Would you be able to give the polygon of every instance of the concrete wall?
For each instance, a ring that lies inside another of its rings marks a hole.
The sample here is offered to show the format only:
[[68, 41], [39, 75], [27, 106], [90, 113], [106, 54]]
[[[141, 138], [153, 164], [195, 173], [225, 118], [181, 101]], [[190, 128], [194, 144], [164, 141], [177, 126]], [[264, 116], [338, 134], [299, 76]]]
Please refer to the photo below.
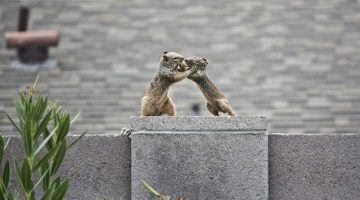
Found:
[[246, 200], [251, 199], [255, 200], [267, 199], [268, 195], [268, 138], [266, 133], [267, 121], [266, 117], [149, 117], [137, 117], [132, 119], [133, 135], [131, 141], [131, 157], [132, 167], [131, 172], [132, 182], [131, 186], [132, 200], [148, 199], [150, 195], [139, 182], [145, 180], [159, 190], [178, 197], [182, 195], [189, 199], [205, 199], [212, 200], [229, 199]]
[[333, 200], [358, 200], [360, 197], [360, 134], [298, 134], [294, 135], [282, 134], [273, 134], [269, 136], [269, 175], [270, 199], [277, 200], [322, 200], [326, 199]]
[[[91, 135], [83, 137], [78, 144], [68, 151], [64, 163], [59, 171], [61, 177], [69, 177], [70, 181], [67, 195], [67, 199], [78, 200], [100, 199], [115, 200], [126, 200], [130, 199], [130, 141], [127, 136], [119, 135]], [[5, 158], [12, 160], [16, 157], [18, 158], [23, 155], [22, 152], [22, 144], [19, 137], [7, 136], [7, 138], [11, 137], [10, 143], [6, 151]], [[69, 141], [74, 140], [77, 136], [68, 136]], [[15, 182], [13, 178], [12, 183], [12, 188], [16, 187]], [[11, 175], [15, 175], [15, 170], [13, 170]]]
[[[144, 194], [144, 190], [138, 185], [139, 179], [145, 179], [164, 193], [178, 194], [176, 188], [181, 188], [186, 199], [204, 199], [200, 197], [211, 194], [208, 199], [239, 199], [243, 197], [234, 198], [233, 193], [240, 191], [230, 191], [230, 196], [222, 195], [225, 191], [237, 187], [238, 181], [245, 184], [239, 186], [246, 189], [253, 188], [259, 189], [265, 185], [269, 185], [269, 194], [264, 190], [257, 196], [245, 196], [249, 199], [265, 199], [267, 194], [271, 200], [316, 200], [320, 199], [343, 200], [358, 200], [360, 195], [360, 134], [268, 134], [268, 147], [264, 142], [263, 136], [258, 134], [266, 129], [266, 123], [258, 118], [240, 117], [238, 122], [230, 118], [212, 118], [208, 120], [201, 118], [161, 118], [132, 119], [135, 131], [132, 137], [132, 156], [130, 149], [130, 141], [128, 137], [117, 134], [113, 135], [89, 135], [83, 138], [78, 145], [68, 152], [64, 165], [61, 169], [61, 174], [70, 178], [70, 188], [68, 192], [68, 199], [95, 199], [96, 197], [110, 199], [131, 199], [131, 185], [135, 194]], [[268, 177], [264, 182], [249, 178], [257, 174], [259, 167], [252, 164], [267, 165], [261, 157], [268, 154]], [[22, 146], [18, 138], [12, 137], [6, 158], [11, 158], [20, 155]], [[175, 127], [181, 130], [177, 133], [170, 129]], [[131, 155], [133, 159], [133, 169], [130, 169]], [[249, 150], [255, 151], [260, 150], [266, 151], [258, 154]], [[131, 184], [131, 170], [135, 175]], [[252, 135], [250, 129], [257, 129]], [[74, 140], [74, 136], [69, 136], [70, 140]], [[255, 170], [249, 172], [249, 166]], [[200, 187], [192, 187], [200, 183]], [[217, 129], [212, 132], [208, 129]], [[234, 166], [239, 166], [237, 170]]]

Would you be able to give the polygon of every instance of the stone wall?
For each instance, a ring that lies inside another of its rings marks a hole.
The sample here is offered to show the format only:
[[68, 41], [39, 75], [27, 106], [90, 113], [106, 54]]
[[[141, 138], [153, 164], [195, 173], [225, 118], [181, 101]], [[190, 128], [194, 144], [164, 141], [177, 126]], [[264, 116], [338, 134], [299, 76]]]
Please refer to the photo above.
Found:
[[[142, 178], [162, 191], [185, 196], [191, 199], [259, 199], [285, 200], [292, 199], [297, 200], [338, 199], [357, 200], [360, 195], [360, 134], [266, 134], [267, 119], [263, 117], [249, 117], [243, 116], [236, 118], [219, 117], [215, 118], [197, 117], [160, 117], [132, 118], [133, 135], [130, 140], [127, 136], [116, 134], [89, 135], [82, 139], [79, 144], [69, 151], [64, 165], [61, 169], [61, 174], [71, 178], [68, 199], [87, 199], [98, 198], [130, 200], [130, 195], [134, 199], [142, 199], [146, 194], [139, 183]], [[20, 153], [20, 139], [12, 137], [6, 158], [12, 158]], [[77, 136], [69, 136], [70, 141]]]

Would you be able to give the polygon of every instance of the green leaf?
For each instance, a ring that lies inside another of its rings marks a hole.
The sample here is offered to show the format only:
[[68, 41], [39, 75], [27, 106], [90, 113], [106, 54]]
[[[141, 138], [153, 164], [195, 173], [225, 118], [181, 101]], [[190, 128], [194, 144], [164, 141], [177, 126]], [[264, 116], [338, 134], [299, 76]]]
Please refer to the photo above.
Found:
[[7, 188], [9, 183], [10, 171], [10, 167], [9, 162], [8, 160], [5, 164], [3, 172], [3, 180], [5, 188]]
[[141, 182], [143, 186], [147, 191], [148, 189], [148, 192], [156, 197], [159, 197], [157, 198], [161, 197], [161, 194], [157, 191], [151, 186], [146, 182], [142, 180], [141, 181]]
[[0, 177], [0, 200], [5, 200], [7, 191], [2, 179]]
[[34, 172], [41, 166], [51, 158], [57, 150], [59, 148], [53, 148], [55, 149], [51, 149], [44, 157], [40, 159], [40, 161], [36, 163], [35, 167], [33, 167], [32, 171]]
[[47, 175], [47, 172], [50, 170], [48, 169], [40, 178], [33, 188], [32, 188], [31, 192], [35, 192], [34, 191], [39, 184], [42, 183], [42, 182]]
[[22, 132], [13, 120], [7, 113], [5, 113], [7, 117], [15, 128], [16, 128], [19, 133], [22, 134]]
[[47, 190], [44, 191], [46, 191], [41, 198], [41, 200], [51, 200], [51, 197], [53, 189], [51, 188]]
[[31, 87], [34, 91], [37, 87], [39, 78], [40, 78], [40, 74], [37, 74], [37, 75], [34, 82]]
[[51, 183], [51, 187], [56, 188], [60, 185], [61, 182], [59, 177], [57, 178]]
[[70, 144], [67, 148], [68, 149], [72, 148], [72, 146], [76, 144], [82, 137], [83, 139], [83, 137], [88, 131], [87, 130], [85, 131], [76, 139], [71, 143]]
[[35, 197], [35, 192], [31, 192], [30, 199], [32, 200], [36, 200]]
[[26, 120], [25, 125], [25, 131], [22, 138], [26, 154], [29, 157], [31, 157], [32, 149], [32, 130], [31, 132], [32, 124], [32, 120], [29, 116]]
[[69, 130], [70, 126], [70, 118], [69, 114], [65, 114], [63, 118], [61, 119], [59, 129], [58, 128], [59, 135], [57, 135], [58, 139], [57, 137], [57, 143], [61, 142], [66, 136]]
[[42, 117], [43, 116], [45, 111], [47, 107], [47, 98], [44, 96], [40, 96], [37, 100], [36, 104], [35, 105], [35, 110], [34, 119], [37, 121], [39, 121]]
[[70, 124], [72, 124], [76, 121], [79, 116], [80, 116], [81, 112], [78, 112], [75, 117], [71, 120]]
[[[49, 150], [53, 148], [53, 143], [51, 138], [46, 144], [47, 149]], [[43, 138], [47, 138], [50, 134], [50, 133], [48, 129], [49, 128], [45, 128], [45, 131], [43, 133]]]
[[62, 200], [64, 197], [66, 193], [68, 186], [69, 182], [70, 181], [66, 180], [62, 182], [55, 190], [52, 196], [53, 196], [52, 200]]
[[7, 141], [3, 149], [4, 149], [4, 152], [6, 150], [10, 142], [11, 137], [10, 136], [7, 140]]
[[48, 112], [47, 114], [41, 122], [34, 136], [34, 139], [37, 139], [40, 135], [47, 127], [48, 124], [51, 117], [51, 112]]
[[32, 180], [31, 179], [31, 171], [29, 163], [27, 159], [24, 159], [23, 164], [21, 170], [21, 175], [22, 183], [24, 187], [26, 192], [30, 192], [32, 190], [33, 184]]
[[65, 156], [66, 152], [66, 145], [65, 141], [61, 143], [55, 155], [52, 165], [51, 170], [52, 168], [51, 173], [51, 175], [54, 175], [56, 173], [60, 166]]
[[18, 181], [20, 184], [23, 190], [26, 191], [26, 190], [23, 183], [22, 177], [21, 170], [16, 160], [14, 160], [16, 173]]
[[20, 98], [17, 98], [15, 101], [15, 105], [18, 117], [19, 117], [20, 124], [20, 126], [23, 121], [24, 121], [24, 117], [26, 117], [26, 115], [24, 111], [24, 103], [22, 102], [25, 102], [24, 98], [22, 93], [20, 93]]
[[55, 127], [52, 131], [43, 141], [39, 146], [35, 152], [34, 152], [33, 156], [35, 157], [47, 143], [56, 132], [56, 131], [58, 128], [59, 127]]
[[47, 161], [43, 161], [45, 162], [40, 166], [40, 174], [41, 176], [45, 176], [42, 182], [42, 185], [43, 191], [47, 191], [49, 189], [50, 185], [50, 178], [49, 163]]
[[4, 151], [4, 141], [2, 135], [0, 137], [0, 163], [1, 165]]

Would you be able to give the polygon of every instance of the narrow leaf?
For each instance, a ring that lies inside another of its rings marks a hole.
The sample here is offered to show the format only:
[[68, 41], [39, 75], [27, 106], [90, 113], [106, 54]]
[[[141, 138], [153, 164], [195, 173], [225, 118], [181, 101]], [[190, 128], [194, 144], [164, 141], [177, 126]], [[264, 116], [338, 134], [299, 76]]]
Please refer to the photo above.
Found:
[[67, 148], [68, 149], [72, 148], [72, 146], [76, 144], [82, 137], [83, 139], [83, 137], [88, 131], [87, 130], [85, 131], [76, 139], [71, 143], [70, 144]]
[[4, 151], [4, 142], [2, 134], [0, 137], [0, 163], [1, 165]]
[[57, 143], [58, 143], [63, 140], [66, 136], [69, 130], [70, 126], [70, 118], [69, 114], [65, 114], [65, 115], [61, 121], [59, 129], [58, 128], [59, 134], [57, 139]]
[[4, 149], [4, 152], [8, 146], [10, 142], [11, 137], [10, 136], [7, 140], [7, 141], [3, 149]]
[[56, 126], [52, 131], [43, 141], [39, 146], [36, 151], [35, 151], [33, 155], [34, 155], [34, 158], [46, 144], [56, 132], [56, 131], [58, 127]]
[[32, 189], [33, 184], [31, 178], [31, 172], [29, 162], [28, 163], [27, 159], [24, 159], [22, 168], [21, 169], [21, 174], [24, 186], [24, 187], [26, 190], [26, 192], [30, 192]]
[[53, 192], [52, 188], [47, 190], [46, 191], [41, 198], [41, 200], [51, 200], [52, 192]]
[[2, 179], [0, 177], [0, 200], [5, 200], [7, 191]]
[[75, 117], [71, 120], [70, 124], [72, 124], [76, 121], [79, 116], [80, 116], [81, 112], [78, 112]]
[[16, 160], [14, 160], [16, 173], [18, 181], [20, 184], [23, 190], [26, 191], [25, 187], [24, 186], [21, 174], [21, 170]]
[[[47, 149], [49, 150], [53, 148], [53, 142], [52, 141], [54, 140], [50, 139], [46, 144]], [[49, 128], [45, 128], [45, 131], [43, 133], [43, 138], [47, 138], [50, 134], [49, 130], [47, 129]]]
[[49, 189], [50, 185], [50, 171], [48, 170], [49, 168], [49, 163], [47, 161], [43, 161], [45, 162], [40, 166], [40, 175], [43, 176], [43, 175], [45, 176], [42, 182], [42, 185], [43, 191], [47, 191]]
[[9, 162], [8, 160], [5, 164], [3, 172], [3, 181], [6, 189], [8, 187], [10, 174], [10, 167]]
[[41, 122], [34, 136], [34, 139], [37, 139], [43, 131], [44, 131], [48, 124], [51, 117], [51, 112], [48, 112], [47, 114]]
[[56, 189], [53, 194], [53, 199], [51, 200], [62, 200], [64, 197], [66, 193], [68, 186], [69, 182], [70, 181], [66, 180], [62, 182]]
[[65, 156], [66, 152], [66, 145], [65, 140], [64, 143], [63, 141], [58, 149], [57, 153], [55, 154], [54, 161], [53, 161], [51, 169], [52, 169], [51, 174], [52, 175], [54, 175], [56, 173], [60, 166]]
[[55, 188], [56, 188], [60, 185], [60, 181], [61, 182], [59, 177], [57, 178], [51, 183], [50, 187]]
[[28, 117], [25, 123], [25, 131], [23, 135], [23, 141], [26, 153], [27, 156], [30, 157], [32, 152], [32, 130], [31, 132], [32, 125], [32, 121], [31, 117]]
[[37, 86], [39, 78], [40, 78], [40, 76], [38, 73], [33, 84], [31, 87], [31, 88], [35, 90]]
[[47, 174], [47, 172], [50, 170], [48, 169], [40, 178], [36, 184], [34, 186], [31, 191], [31, 192], [35, 192], [34, 191], [36, 188], [43, 180]]
[[146, 188], [144, 189], [147, 189], [150, 193], [151, 194], [157, 197], [161, 197], [161, 194], [157, 191], [151, 186], [146, 182], [142, 180], [141, 181], [142, 185]]
[[33, 167], [32, 171], [34, 172], [41, 166], [51, 158], [57, 150], [57, 148], [55, 148], [53, 149], [46, 154], [43, 158], [41, 158], [39, 162], [38, 161], [34, 167]]
[[13, 120], [7, 113], [5, 113], [7, 117], [15, 128], [16, 128], [19, 133], [22, 134], [22, 132]]

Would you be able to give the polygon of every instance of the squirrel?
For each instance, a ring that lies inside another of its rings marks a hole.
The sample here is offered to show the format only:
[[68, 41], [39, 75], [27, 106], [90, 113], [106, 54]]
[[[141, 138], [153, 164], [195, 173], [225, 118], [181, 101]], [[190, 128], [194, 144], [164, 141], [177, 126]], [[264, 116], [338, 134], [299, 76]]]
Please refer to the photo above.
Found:
[[193, 68], [188, 67], [183, 56], [175, 52], [170, 52], [164, 51], [164, 53], [160, 60], [158, 72], [157, 73], [148, 86], [142, 99], [141, 104], [141, 116], [160, 116], [164, 114], [171, 116], [175, 116], [176, 112], [175, 107], [171, 99], [168, 95], [169, 87], [174, 83], [182, 80], [189, 76], [190, 74], [195, 72]]
[[192, 69], [196, 69], [195, 73], [189, 74], [188, 78], [195, 82], [199, 88], [202, 92], [207, 101], [207, 107], [210, 112], [215, 116], [219, 116], [219, 112], [228, 113], [231, 117], [236, 115], [225, 96], [217, 86], [211, 81], [206, 72], [206, 68], [208, 64], [207, 59], [194, 56], [185, 60], [188, 66]]

